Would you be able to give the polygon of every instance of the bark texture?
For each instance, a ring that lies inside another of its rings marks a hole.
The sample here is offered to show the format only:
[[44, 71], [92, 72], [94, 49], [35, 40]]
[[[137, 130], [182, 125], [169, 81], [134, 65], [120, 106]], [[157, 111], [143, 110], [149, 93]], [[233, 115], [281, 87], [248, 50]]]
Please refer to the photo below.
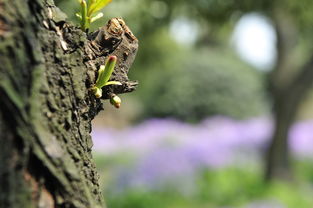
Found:
[[118, 57], [117, 66], [112, 76], [112, 80], [120, 81], [123, 86], [104, 88], [104, 99], [112, 92], [116, 94], [133, 91], [138, 83], [128, 80], [127, 73], [135, 57], [138, 46], [138, 41], [128, 28], [122, 19], [116, 18], [110, 20], [107, 25], [88, 36], [78, 28], [65, 21], [65, 16], [54, 4], [53, 0], [0, 0], [0, 142], [0, 207], [25, 208], [37, 207], [48, 208], [60, 207], [79, 208], [96, 208], [105, 206], [100, 192], [97, 173], [92, 159], [91, 121], [103, 107], [103, 101], [95, 98], [89, 89], [95, 81], [97, 71], [99, 66], [104, 63], [107, 56], [113, 54]]

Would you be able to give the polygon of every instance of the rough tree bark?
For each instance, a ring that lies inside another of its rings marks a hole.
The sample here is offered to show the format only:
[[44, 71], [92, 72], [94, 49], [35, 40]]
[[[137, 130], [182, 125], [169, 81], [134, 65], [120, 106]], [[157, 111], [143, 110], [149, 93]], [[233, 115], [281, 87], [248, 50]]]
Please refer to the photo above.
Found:
[[78, 28], [65, 21], [65, 16], [54, 4], [53, 0], [0, 0], [0, 142], [0, 207], [13, 208], [29, 208], [33, 207], [52, 208], [56, 207], [81, 208], [105, 207], [99, 188], [98, 177], [91, 154], [92, 142], [90, 135], [91, 129], [91, 121], [103, 107], [103, 100], [96, 99], [89, 89], [95, 81], [96, 72], [100, 64], [103, 64], [107, 56], [113, 54], [118, 57], [117, 66], [112, 76], [112, 80], [122, 81], [122, 86], [106, 88], [104, 92], [105, 99], [111, 91], [117, 94], [133, 91], [138, 83], [128, 80], [127, 73], [134, 59], [138, 46], [138, 41], [121, 19], [115, 18], [109, 21], [107, 25], [88, 36]]
[[313, 81], [313, 54], [309, 58], [307, 63], [301, 68], [303, 69], [296, 70], [296, 62], [292, 56], [297, 40], [297, 33], [296, 29], [288, 15], [283, 11], [279, 9], [275, 9], [273, 18], [275, 26], [277, 38], [277, 54], [278, 54], [276, 66], [270, 77], [270, 90], [273, 98], [275, 126], [273, 134], [266, 158], [265, 179], [268, 181], [274, 179], [287, 180], [291, 180], [293, 177], [290, 161], [288, 142], [288, 132], [296, 117], [300, 105], [308, 91], [311, 89]]

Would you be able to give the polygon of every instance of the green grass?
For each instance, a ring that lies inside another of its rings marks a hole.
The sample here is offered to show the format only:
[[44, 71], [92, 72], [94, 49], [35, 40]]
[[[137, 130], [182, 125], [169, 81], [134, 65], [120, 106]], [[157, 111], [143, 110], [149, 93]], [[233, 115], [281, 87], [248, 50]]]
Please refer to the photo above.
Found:
[[[237, 208], [245, 207], [247, 204], [258, 201], [268, 201], [283, 205], [287, 208], [313, 208], [313, 184], [311, 180], [313, 179], [313, 167], [308, 163], [300, 163], [296, 168], [296, 174], [300, 181], [298, 183], [288, 184], [276, 182], [271, 184], [265, 184], [262, 179], [261, 171], [253, 170], [248, 170], [236, 168], [230, 168], [218, 170], [204, 170], [199, 174], [198, 179], [195, 184], [195, 188], [192, 193], [184, 194], [176, 187], [153, 190], [134, 189], [125, 191], [121, 193], [113, 195], [107, 191], [106, 200], [109, 208], [215, 208], [228, 207]], [[276, 208], [275, 205], [266, 208]]]

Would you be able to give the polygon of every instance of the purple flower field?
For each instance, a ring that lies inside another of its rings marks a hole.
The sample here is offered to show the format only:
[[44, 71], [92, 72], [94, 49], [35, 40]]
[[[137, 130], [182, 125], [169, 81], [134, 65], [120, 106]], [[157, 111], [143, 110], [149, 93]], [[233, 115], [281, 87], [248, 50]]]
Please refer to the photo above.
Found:
[[[223, 168], [229, 166], [252, 167], [259, 167], [262, 163], [263, 154], [268, 144], [273, 128], [273, 122], [268, 118], [258, 118], [240, 121], [224, 117], [214, 117], [208, 119], [197, 125], [188, 124], [169, 119], [152, 119], [144, 122], [136, 126], [121, 130], [113, 129], [94, 129], [92, 133], [94, 145], [94, 150], [98, 155], [102, 155], [106, 157], [125, 156], [129, 160], [129, 165], [121, 164], [116, 166], [116, 170], [114, 174], [118, 182], [120, 187], [147, 186], [154, 186], [175, 181], [182, 181], [187, 177], [191, 179], [199, 168]], [[290, 139], [290, 148], [295, 159], [313, 159], [313, 121], [306, 121], [295, 124], [289, 133]], [[193, 180], [187, 180], [191, 183]]]

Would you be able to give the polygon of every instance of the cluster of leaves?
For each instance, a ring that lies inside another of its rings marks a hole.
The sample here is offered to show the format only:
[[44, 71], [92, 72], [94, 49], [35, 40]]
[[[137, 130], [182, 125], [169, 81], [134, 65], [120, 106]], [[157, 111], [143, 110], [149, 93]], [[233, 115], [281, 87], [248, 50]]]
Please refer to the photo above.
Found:
[[81, 24], [81, 28], [82, 30], [87, 31], [89, 28], [91, 23], [103, 17], [103, 12], [98, 12], [113, 0], [89, 0], [87, 3], [86, 0], [78, 0], [81, 8], [80, 13], [76, 13], [76, 15], [80, 20]]

